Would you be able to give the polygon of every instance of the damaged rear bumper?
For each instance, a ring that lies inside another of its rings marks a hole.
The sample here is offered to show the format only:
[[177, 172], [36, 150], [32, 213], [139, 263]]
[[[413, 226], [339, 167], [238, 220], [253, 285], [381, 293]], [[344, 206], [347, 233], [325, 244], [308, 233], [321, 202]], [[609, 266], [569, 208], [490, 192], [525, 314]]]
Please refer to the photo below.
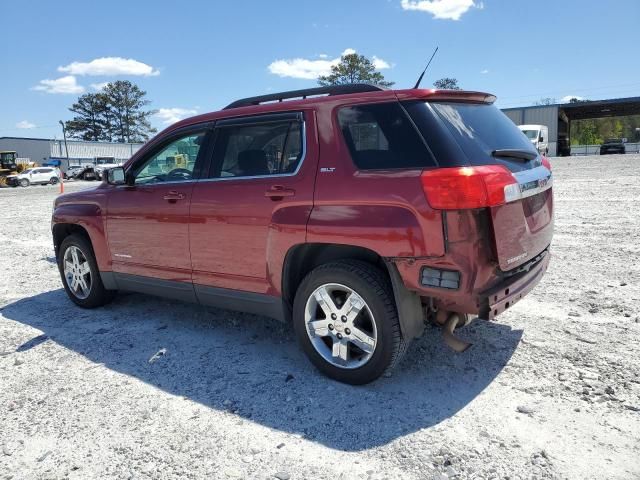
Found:
[[544, 253], [543, 258], [534, 265], [527, 271], [512, 276], [504, 280], [497, 285], [480, 294], [480, 304], [479, 317], [488, 320], [492, 319], [512, 306], [529, 293], [540, 281], [547, 269], [550, 259], [550, 254], [547, 249]]

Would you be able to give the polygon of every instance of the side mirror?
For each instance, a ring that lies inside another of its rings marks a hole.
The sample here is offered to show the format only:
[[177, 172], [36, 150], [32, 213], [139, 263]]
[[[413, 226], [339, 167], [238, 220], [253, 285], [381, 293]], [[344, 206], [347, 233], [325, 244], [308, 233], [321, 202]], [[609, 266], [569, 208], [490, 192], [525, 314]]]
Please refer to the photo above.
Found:
[[125, 184], [126, 177], [124, 168], [120, 167], [115, 167], [108, 170], [106, 175], [107, 183], [111, 185], [121, 185]]
[[540, 136], [539, 138], [539, 142], [544, 142], [544, 137]]

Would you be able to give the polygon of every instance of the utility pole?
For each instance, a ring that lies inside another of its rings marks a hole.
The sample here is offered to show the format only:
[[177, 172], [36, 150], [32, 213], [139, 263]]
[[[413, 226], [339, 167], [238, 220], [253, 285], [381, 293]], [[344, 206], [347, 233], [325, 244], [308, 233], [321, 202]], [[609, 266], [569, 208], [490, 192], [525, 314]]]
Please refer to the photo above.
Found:
[[67, 142], [66, 135], [66, 130], [64, 122], [61, 119], [59, 122], [62, 127], [64, 142], [65, 146], [65, 150], [66, 154], [67, 162], [68, 163], [69, 158]]

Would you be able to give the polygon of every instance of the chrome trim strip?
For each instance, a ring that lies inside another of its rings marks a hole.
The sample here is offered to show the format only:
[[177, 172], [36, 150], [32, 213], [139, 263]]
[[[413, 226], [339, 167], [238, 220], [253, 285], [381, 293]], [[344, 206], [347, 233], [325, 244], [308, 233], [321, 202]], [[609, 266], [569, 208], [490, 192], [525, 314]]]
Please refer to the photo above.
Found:
[[123, 184], [113, 185], [117, 188], [127, 188], [131, 189], [148, 187], [159, 186], [179, 184], [188, 184], [195, 183], [199, 180], [193, 179], [194, 180], [172, 181], [163, 182], [134, 184], [132, 185]]
[[299, 172], [306, 158], [307, 150], [306, 121], [302, 120], [301, 124], [302, 150], [301, 157], [295, 171], [291, 173], [272, 175], [246, 176], [223, 177], [211, 178], [202, 178], [194, 181], [200, 183], [209, 182], [232, 181], [236, 181], [260, 179], [266, 179], [288, 177], [296, 176]]
[[520, 172], [516, 172], [512, 174], [518, 183], [506, 186], [505, 189], [505, 198], [506, 204], [536, 195], [547, 190], [553, 186], [553, 181], [552, 172], [542, 165], [538, 167]]

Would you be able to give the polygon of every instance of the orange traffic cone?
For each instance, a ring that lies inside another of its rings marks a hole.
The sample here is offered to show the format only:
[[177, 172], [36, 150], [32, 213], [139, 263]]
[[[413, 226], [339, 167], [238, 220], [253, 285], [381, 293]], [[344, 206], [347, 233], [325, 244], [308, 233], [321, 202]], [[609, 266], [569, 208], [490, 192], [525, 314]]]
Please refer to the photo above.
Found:
[[61, 178], [60, 179], [59, 185], [60, 184], [59, 194], [63, 194], [64, 192], [64, 180], [65, 179]]

